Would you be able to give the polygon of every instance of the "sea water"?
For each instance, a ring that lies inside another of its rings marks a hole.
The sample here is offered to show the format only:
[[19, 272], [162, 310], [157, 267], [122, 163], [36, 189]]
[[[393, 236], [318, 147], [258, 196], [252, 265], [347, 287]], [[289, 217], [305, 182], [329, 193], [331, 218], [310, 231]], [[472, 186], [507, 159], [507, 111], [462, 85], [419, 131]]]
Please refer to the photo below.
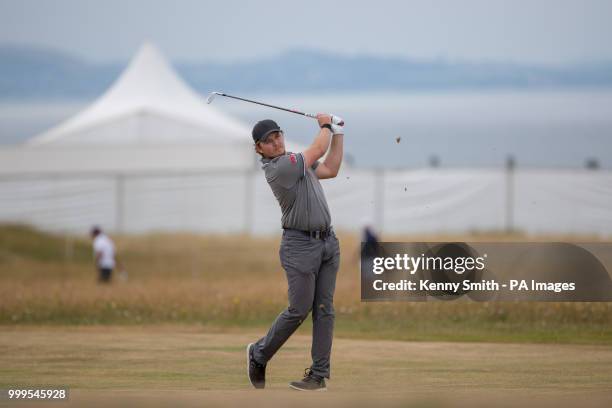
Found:
[[[258, 99], [270, 103], [312, 112], [330, 112], [342, 116], [346, 122], [345, 149], [347, 160], [357, 167], [410, 168], [428, 166], [501, 167], [511, 155], [518, 166], [581, 168], [590, 160], [598, 163], [601, 168], [612, 169], [612, 90], [583, 90], [518, 91], [514, 90], [400, 93], [380, 92], [335, 94], [329, 93], [301, 95], [240, 95]], [[0, 144], [17, 144], [57, 124], [89, 105], [93, 101], [45, 102], [18, 102], [0, 101]], [[215, 108], [242, 121], [249, 129], [257, 120], [268, 118], [276, 120], [285, 131], [286, 137], [307, 145], [318, 131], [314, 120], [296, 115], [219, 97], [213, 102]]]

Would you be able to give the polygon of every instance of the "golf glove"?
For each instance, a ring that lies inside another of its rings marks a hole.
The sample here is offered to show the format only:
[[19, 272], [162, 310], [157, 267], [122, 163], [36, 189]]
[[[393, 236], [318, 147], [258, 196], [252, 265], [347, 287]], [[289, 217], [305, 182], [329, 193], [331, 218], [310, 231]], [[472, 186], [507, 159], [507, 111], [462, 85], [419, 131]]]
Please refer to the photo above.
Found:
[[331, 126], [333, 135], [340, 134], [344, 134], [344, 126], [336, 125], [337, 124], [332, 124]]
[[344, 120], [338, 116], [331, 114], [330, 113], [331, 119], [331, 130], [333, 135], [338, 134], [344, 134]]
[[344, 126], [344, 121], [341, 117], [331, 114], [331, 120], [332, 124], [337, 125]]

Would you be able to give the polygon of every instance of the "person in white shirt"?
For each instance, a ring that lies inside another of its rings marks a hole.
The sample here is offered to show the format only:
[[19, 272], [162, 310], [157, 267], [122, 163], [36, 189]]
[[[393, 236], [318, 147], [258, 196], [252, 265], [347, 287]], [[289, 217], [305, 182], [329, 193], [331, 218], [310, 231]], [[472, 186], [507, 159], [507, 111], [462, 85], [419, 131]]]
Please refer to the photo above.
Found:
[[114, 242], [105, 234], [104, 234], [99, 226], [94, 226], [91, 230], [91, 235], [93, 242], [93, 246], [95, 265], [99, 273], [99, 283], [108, 283], [111, 281], [112, 273], [118, 263], [116, 259]]

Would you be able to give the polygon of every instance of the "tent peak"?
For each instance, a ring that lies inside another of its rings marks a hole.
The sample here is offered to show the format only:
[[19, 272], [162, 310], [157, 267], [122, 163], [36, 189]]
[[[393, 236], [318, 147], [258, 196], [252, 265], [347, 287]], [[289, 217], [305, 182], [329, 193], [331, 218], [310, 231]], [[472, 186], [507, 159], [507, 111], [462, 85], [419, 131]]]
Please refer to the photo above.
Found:
[[[54, 128], [30, 140], [28, 145], [37, 145], [49, 143], [92, 143], [99, 142], [120, 144], [163, 143], [173, 142], [178, 144], [198, 140], [205, 142], [221, 137], [229, 141], [248, 140], [249, 129], [239, 121], [225, 115], [209, 105], [180, 77], [156, 46], [149, 42], [144, 42], [114, 84], [100, 97], [83, 111]], [[154, 115], [142, 115], [143, 111]]]

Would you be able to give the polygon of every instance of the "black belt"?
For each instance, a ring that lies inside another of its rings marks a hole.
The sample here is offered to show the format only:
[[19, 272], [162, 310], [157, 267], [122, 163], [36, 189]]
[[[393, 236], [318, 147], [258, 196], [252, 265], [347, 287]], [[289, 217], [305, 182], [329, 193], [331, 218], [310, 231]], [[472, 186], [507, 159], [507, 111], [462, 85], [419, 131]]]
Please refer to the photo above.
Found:
[[287, 230], [295, 231], [315, 239], [325, 239], [333, 234], [333, 229], [334, 228], [330, 227], [326, 230], [308, 231], [287, 228], [284, 229]]

